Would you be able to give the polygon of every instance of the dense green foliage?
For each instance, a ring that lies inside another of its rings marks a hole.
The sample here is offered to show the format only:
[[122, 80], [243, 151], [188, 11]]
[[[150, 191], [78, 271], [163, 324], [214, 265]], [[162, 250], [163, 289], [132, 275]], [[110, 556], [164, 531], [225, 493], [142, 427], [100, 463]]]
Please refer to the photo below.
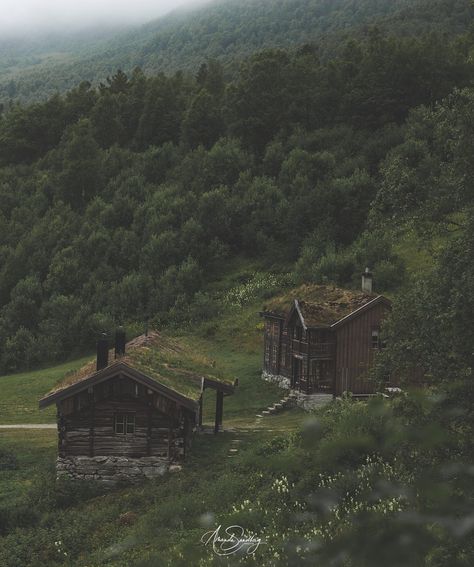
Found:
[[[0, 473], [0, 560], [5, 567], [74, 566], [97, 566], [119, 567], [169, 565], [256, 565], [279, 567], [321, 564], [349, 567], [377, 567], [381, 562], [390, 567], [468, 567], [473, 561], [472, 518], [472, 393], [459, 387], [438, 389], [437, 395], [405, 395], [389, 401], [379, 399], [368, 402], [338, 401], [311, 418], [299, 419], [295, 432], [289, 428], [285, 414], [267, 419], [270, 430], [198, 436], [182, 472], [136, 487], [124, 487], [103, 496], [99, 487], [54, 481], [55, 432], [37, 432], [24, 440], [17, 431], [2, 439], [3, 450], [15, 467]], [[265, 542], [250, 556], [235, 554], [224, 560], [200, 542], [203, 534], [220, 526], [239, 525]], [[239, 454], [229, 457], [229, 449], [237, 447]]]
[[[376, 368], [380, 378], [393, 371], [405, 376], [414, 366], [423, 368], [432, 386], [423, 392], [409, 390], [390, 400], [379, 398], [369, 402], [337, 401], [308, 419], [293, 411], [264, 419], [264, 426], [255, 424], [253, 414], [276, 392], [258, 378], [259, 360], [254, 314], [265, 295], [287, 284], [285, 277], [257, 274], [226, 291], [222, 299], [224, 316], [213, 316], [206, 308], [206, 320], [187, 337], [194, 347], [223, 363], [242, 380], [237, 393], [226, 402], [226, 424], [236, 427], [235, 433], [198, 437], [182, 472], [139, 487], [123, 488], [102, 496], [98, 487], [56, 483], [53, 470], [55, 435], [11, 433], [1, 441], [0, 458], [0, 560], [6, 566], [97, 566], [214, 565], [311, 566], [317, 564], [350, 567], [400, 567], [469, 567], [474, 562], [472, 458], [474, 452], [472, 352], [474, 333], [474, 286], [471, 153], [474, 101], [472, 89], [463, 89], [429, 109], [425, 107], [412, 112], [404, 128], [400, 128], [381, 166], [380, 187], [370, 213], [370, 223], [378, 229], [363, 235], [341, 252], [333, 247], [322, 251], [320, 266], [346, 261], [357, 264], [364, 253], [376, 259], [398, 233], [409, 230], [428, 243], [443, 238], [433, 269], [403, 288], [395, 303], [393, 316], [385, 330], [389, 340]], [[240, 525], [265, 541], [253, 556], [221, 560], [200, 542], [203, 533], [219, 526]], [[202, 330], [219, 329], [217, 338], [202, 339]], [[238, 454], [229, 458], [229, 449], [238, 446]], [[396, 260], [392, 256], [384, 261], [390, 265]], [[321, 277], [322, 270], [307, 277]]]
[[[474, 563], [473, 527], [474, 207], [474, 100], [471, 34], [444, 41], [434, 35], [399, 39], [372, 29], [363, 40], [352, 37], [329, 62], [310, 44], [291, 51], [269, 49], [249, 57], [231, 81], [215, 59], [201, 66], [195, 76], [119, 72], [96, 90], [86, 82], [67, 93], [30, 106], [13, 108], [0, 120], [0, 363], [2, 370], [15, 370], [91, 347], [96, 333], [119, 323], [175, 325], [193, 347], [215, 359], [241, 380], [237, 393], [226, 401], [225, 424], [235, 427], [235, 433], [199, 437], [182, 473], [102, 496], [95, 488], [54, 482], [55, 441], [52, 432], [2, 433], [0, 452], [0, 564], [7, 566], [52, 566], [261, 565], [331, 565], [345, 567], [468, 567]], [[366, 264], [374, 270], [377, 289], [394, 294], [394, 312], [383, 329], [387, 345], [376, 359], [375, 380], [397, 374], [405, 391], [389, 400], [381, 397], [366, 403], [343, 398], [306, 420], [296, 410], [255, 422], [254, 414], [280, 394], [260, 379], [260, 345], [255, 313], [266, 298], [298, 280], [354, 285]], [[4, 377], [4, 421], [37, 422], [36, 397], [63, 369]], [[237, 523], [265, 541], [253, 557], [222, 560], [198, 542], [205, 530]], [[456, 29], [467, 4], [454, 2], [392, 2], [395, 8], [412, 16], [397, 28], [400, 35], [423, 28], [414, 16], [422, 6], [425, 25], [440, 22], [445, 7], [452, 18], [439, 29]], [[340, 14], [344, 25], [361, 23], [375, 4], [389, 23], [397, 21], [387, 2], [360, 2], [360, 19], [348, 20], [351, 2], [317, 2], [320, 8]], [[401, 248], [408, 242], [430, 253], [423, 270], [412, 270]], [[409, 390], [414, 367], [428, 386], [423, 392]], [[283, 36], [299, 16], [282, 18]], [[280, 2], [277, 9], [294, 10], [296, 2]], [[203, 28], [199, 40], [216, 31], [195, 20]], [[251, 32], [241, 29], [242, 37], [252, 49]], [[211, 415], [213, 398], [205, 399], [205, 415]], [[177, 35], [170, 45], [192, 46]], [[218, 34], [215, 49], [224, 49]], [[241, 2], [244, 13], [253, 4]]]
[[239, 256], [257, 260], [263, 265], [286, 269], [299, 259], [295, 273], [302, 279], [331, 280], [346, 284], [368, 263], [376, 268], [388, 288], [395, 288], [403, 269], [385, 236], [363, 234], [373, 199], [389, 202], [388, 177], [379, 196], [380, 161], [401, 151], [409, 109], [422, 104], [430, 105], [473, 80], [469, 36], [444, 46], [431, 36], [419, 40], [385, 37], [375, 29], [367, 41], [350, 41], [339, 59], [324, 63], [308, 45], [293, 53], [279, 50], [264, 51], [246, 60], [235, 80], [226, 84], [221, 66], [215, 60], [202, 65], [194, 79], [179, 74], [147, 78], [138, 69], [129, 77], [120, 71], [97, 90], [84, 83], [63, 96], [56, 95], [44, 103], [15, 108], [0, 121], [0, 366], [11, 371], [91, 346], [96, 333], [118, 322], [153, 320], [158, 323], [196, 320], [213, 310], [206, 286], [225, 272], [227, 263]]
[[401, 230], [412, 229], [420, 241], [431, 242], [438, 238], [443, 242], [436, 255], [436, 262], [430, 274], [415, 279], [400, 295], [396, 314], [387, 330], [391, 345], [383, 363], [392, 369], [403, 369], [415, 364], [421, 366], [437, 380], [472, 375], [474, 328], [474, 265], [473, 260], [474, 232], [474, 186], [472, 174], [474, 93], [470, 88], [454, 93], [432, 109], [422, 108], [411, 114], [406, 127], [403, 142], [391, 151], [382, 168], [383, 183], [372, 210], [373, 222], [389, 218], [393, 234]]
[[92, 32], [87, 36], [75, 35], [69, 40], [63, 36], [23, 40], [19, 45], [7, 40], [0, 42], [0, 102], [8, 103], [11, 98], [26, 101], [42, 99], [75, 86], [85, 79], [97, 84], [120, 68], [129, 73], [138, 65], [148, 74], [181, 70], [196, 72], [203, 60], [217, 58], [230, 74], [237, 70], [237, 62], [263, 48], [289, 47], [309, 42], [316, 42], [323, 57], [331, 56], [339, 51], [348, 34], [363, 36], [371, 25], [376, 25], [385, 32], [413, 36], [431, 32], [452, 36], [468, 29], [473, 20], [473, 12], [470, 0], [357, 0], [255, 0], [219, 0], [191, 9], [178, 11], [138, 29], [117, 34], [116, 38], [108, 39], [112, 30], [105, 30], [102, 38], [99, 32]]
[[[266, 418], [263, 425], [254, 424], [255, 403], [268, 403], [265, 396], [278, 394], [259, 378], [258, 336], [248, 323], [271, 284], [271, 277], [262, 285], [262, 275], [254, 278], [252, 287], [244, 283], [227, 294], [228, 315], [211, 320], [221, 329], [218, 339], [202, 340], [199, 328], [187, 337], [194, 347], [214, 357], [242, 378], [238, 393], [226, 401], [226, 425], [236, 427], [233, 433], [198, 436], [182, 472], [136, 487], [124, 487], [105, 495], [98, 486], [55, 482], [53, 466], [56, 441], [55, 432], [12, 432], [1, 437], [0, 452], [0, 560], [5, 567], [74, 566], [136, 567], [163, 565], [242, 565], [283, 566], [340, 565], [344, 567], [378, 567], [381, 562], [390, 567], [469, 567], [474, 560], [472, 510], [473, 403], [471, 338], [462, 333], [472, 333], [472, 294], [462, 286], [472, 284], [472, 232], [467, 228], [459, 242], [455, 238], [439, 261], [433, 278], [426, 277], [432, 295], [419, 295], [418, 286], [396, 306], [385, 364], [400, 369], [404, 356], [428, 364], [435, 387], [425, 392], [407, 391], [391, 400], [373, 399], [369, 403], [339, 400], [308, 418], [294, 411]], [[235, 555], [224, 561], [200, 542], [204, 533], [219, 526], [240, 525], [266, 542], [250, 557]], [[451, 351], [452, 356], [436, 356], [432, 342]], [[229, 457], [230, 448], [239, 452]]]
[[121, 31], [120, 29], [100, 27], [73, 32], [63, 32], [33, 33], [22, 35], [3, 35], [0, 39], [0, 76], [14, 74], [22, 69], [36, 66], [48, 59], [53, 60], [66, 55], [80, 54], [83, 56], [88, 52], [96, 50], [101, 43], [111, 39]]

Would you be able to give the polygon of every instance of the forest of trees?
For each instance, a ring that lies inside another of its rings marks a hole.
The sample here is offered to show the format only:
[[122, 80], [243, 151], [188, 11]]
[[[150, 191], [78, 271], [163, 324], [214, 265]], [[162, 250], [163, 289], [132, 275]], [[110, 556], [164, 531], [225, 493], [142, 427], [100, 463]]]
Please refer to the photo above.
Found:
[[[291, 428], [260, 429], [261, 442], [250, 445], [258, 430], [235, 429], [250, 432], [231, 466], [216, 442], [200, 447], [230, 468], [192, 466], [128, 497], [114, 496], [119, 509], [104, 497], [93, 499], [100, 514], [93, 514], [83, 493], [68, 492], [50, 476], [21, 477], [21, 498], [8, 492], [0, 511], [3, 564], [62, 564], [162, 564], [165, 546], [172, 545], [172, 563], [195, 564], [203, 510], [221, 509], [217, 524], [246, 526], [265, 537], [254, 564], [289, 565], [470, 567], [473, 563], [474, 317], [474, 29], [467, 29], [471, 4], [462, 0], [411, 1], [283, 0], [272, 4], [279, 12], [279, 28], [266, 11], [269, 3], [239, 2], [241, 14], [263, 14], [256, 28], [238, 24], [235, 3], [221, 2], [212, 23], [203, 16], [172, 31], [173, 16], [163, 22], [140, 69], [127, 44], [128, 64], [98, 85], [83, 80], [83, 67], [68, 75], [45, 74], [44, 81], [22, 83], [21, 94], [31, 99], [76, 81], [74, 88], [28, 105], [8, 104], [0, 116], [0, 374], [9, 373], [91, 351], [98, 335], [120, 323], [141, 331], [146, 323], [177, 332], [193, 327], [194, 335], [224, 330], [229, 283], [247, 286], [257, 268], [262, 300], [277, 288], [309, 281], [359, 287], [361, 270], [370, 265], [378, 290], [393, 299], [393, 312], [382, 328], [384, 347], [378, 354], [372, 376], [380, 383], [393, 373], [400, 377], [403, 391], [392, 397], [378, 395], [365, 404], [346, 396], [302, 420], [298, 431]], [[160, 54], [169, 54], [170, 69], [191, 51], [196, 71], [161, 72]], [[123, 545], [116, 530], [125, 511], [137, 514], [137, 532], [129, 531]], [[423, 369], [427, 387], [413, 391], [405, 379], [414, 368]], [[97, 55], [98, 66], [91, 65], [91, 78], [98, 79], [118, 60]], [[328, 32], [320, 45], [307, 40], [309, 27]], [[244, 48], [267, 47], [270, 36], [292, 47], [272, 46], [247, 56]], [[329, 58], [328, 46], [342, 35], [328, 33], [351, 27]], [[370, 12], [384, 25], [361, 30]], [[3, 470], [7, 476], [15, 455], [3, 452]], [[248, 376], [257, 379], [257, 358], [251, 359]], [[229, 73], [230, 60], [242, 58], [237, 71]], [[237, 31], [237, 41], [225, 36], [226, 25]], [[62, 540], [73, 553], [57, 553]]]
[[[293, 271], [295, 278], [349, 284], [365, 265], [373, 266], [385, 290], [399, 285], [403, 266], [393, 250], [387, 230], [375, 231], [403, 212], [399, 194], [407, 201], [406, 210], [415, 215], [417, 229], [455, 221], [473, 194], [461, 191], [456, 199], [450, 198], [451, 185], [458, 187], [471, 164], [465, 155], [472, 142], [461, 145], [456, 159], [457, 173], [437, 140], [448, 135], [449, 129], [458, 127], [457, 140], [465, 127], [448, 118], [458, 105], [470, 105], [470, 94], [452, 94], [453, 90], [470, 87], [474, 74], [471, 58], [473, 39], [469, 33], [448, 43], [431, 34], [420, 39], [391, 37], [373, 29], [366, 40], [349, 40], [338, 58], [323, 62], [311, 44], [292, 50], [264, 50], [245, 60], [234, 80], [227, 82], [221, 65], [213, 59], [202, 64], [194, 78], [180, 72], [147, 78], [139, 68], [129, 75], [119, 71], [96, 89], [84, 82], [64, 95], [27, 106], [16, 106], [0, 120], [0, 368], [9, 371], [69, 355], [91, 346], [97, 333], [113, 324], [150, 319], [160, 324], [196, 320], [211, 309], [205, 286], [225, 273], [226, 262], [242, 256], [278, 271]], [[444, 184], [434, 200], [434, 187], [441, 177]]]
[[147, 25], [111, 36], [111, 30], [96, 31], [69, 37], [63, 35], [41, 38], [22, 38], [20, 44], [0, 38], [0, 102], [7, 106], [10, 100], [37, 101], [74, 87], [84, 80], [97, 84], [120, 68], [129, 74], [138, 65], [148, 75], [155, 75], [160, 72], [171, 73], [181, 70], [194, 74], [204, 59], [218, 59], [223, 66], [227, 77], [234, 77], [243, 59], [264, 48], [285, 48], [316, 42], [323, 59], [339, 54], [348, 37], [364, 37], [370, 27], [375, 25], [384, 32], [402, 36], [415, 36], [433, 32], [439, 34], [440, 40], [466, 31], [472, 23], [474, 11], [470, 0], [246, 0], [216, 0], [203, 6], [180, 10]]

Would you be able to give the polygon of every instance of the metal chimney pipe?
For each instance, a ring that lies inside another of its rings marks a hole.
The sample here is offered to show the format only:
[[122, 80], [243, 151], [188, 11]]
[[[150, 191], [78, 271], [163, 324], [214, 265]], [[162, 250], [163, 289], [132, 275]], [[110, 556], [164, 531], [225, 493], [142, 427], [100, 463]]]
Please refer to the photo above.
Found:
[[369, 293], [372, 293], [373, 287], [373, 275], [370, 271], [368, 267], [367, 267], [362, 275], [362, 291]]
[[98, 372], [108, 366], [109, 346], [108, 340], [105, 334], [97, 341], [97, 361], [96, 368]]
[[116, 330], [115, 335], [115, 357], [116, 359], [120, 357], [125, 355], [126, 347], [126, 334], [122, 327]]

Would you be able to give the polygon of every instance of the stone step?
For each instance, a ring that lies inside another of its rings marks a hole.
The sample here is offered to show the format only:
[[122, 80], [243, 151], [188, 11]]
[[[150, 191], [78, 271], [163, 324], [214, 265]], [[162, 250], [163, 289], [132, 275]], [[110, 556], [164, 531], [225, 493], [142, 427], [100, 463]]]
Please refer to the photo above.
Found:
[[264, 411], [262, 411], [262, 415], [265, 416], [270, 415], [270, 411], [266, 410]]
[[274, 403], [274, 408], [277, 410], [281, 410], [283, 408], [284, 404], [280, 403], [276, 403], [275, 405]]

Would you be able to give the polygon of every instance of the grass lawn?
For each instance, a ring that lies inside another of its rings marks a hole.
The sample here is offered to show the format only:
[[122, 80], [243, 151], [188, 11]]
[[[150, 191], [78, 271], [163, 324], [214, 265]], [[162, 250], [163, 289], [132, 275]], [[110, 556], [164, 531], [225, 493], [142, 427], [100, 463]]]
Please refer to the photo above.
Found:
[[[5, 567], [36, 567], [40, 565], [76, 567], [128, 567], [187, 566], [213, 554], [200, 543], [201, 536], [219, 518], [226, 517], [247, 498], [258, 498], [259, 490], [267, 490], [272, 483], [272, 470], [267, 456], [259, 456], [261, 448], [282, 432], [296, 429], [306, 417], [306, 413], [295, 409], [261, 419], [255, 415], [285, 395], [282, 390], [261, 380], [261, 328], [257, 313], [260, 305], [251, 305], [213, 321], [214, 327], [208, 337], [200, 328], [180, 333], [179, 340], [216, 361], [216, 366], [240, 381], [234, 395], [224, 398], [224, 428], [231, 430], [215, 436], [207, 434], [196, 435], [182, 471], [135, 487], [124, 487], [108, 493], [90, 493], [90, 486], [81, 488], [77, 483], [66, 491], [53, 480], [57, 438], [55, 430], [0, 430], [0, 450], [15, 455], [17, 469], [0, 471], [0, 534], [4, 523], [3, 535], [0, 539], [0, 566]], [[83, 365], [89, 357], [48, 369], [2, 377], [3, 383], [0, 424], [19, 423], [46, 423], [55, 421], [54, 407], [40, 413], [37, 402], [64, 374]], [[208, 389], [205, 393], [204, 425], [214, 425], [215, 392]]]
[[[65, 493], [59, 489], [59, 500], [55, 493], [54, 474], [51, 469], [56, 452], [54, 431], [28, 432], [7, 430], [0, 437], [0, 448], [12, 451], [18, 459], [18, 470], [0, 473], [0, 524], [2, 515], [14, 514], [15, 525], [22, 520], [24, 524], [0, 537], [0, 564], [4, 567], [36, 567], [40, 565], [76, 567], [146, 567], [198, 565], [201, 558], [212, 557], [212, 552], [199, 541], [202, 536], [217, 519], [228, 515], [247, 498], [256, 499], [260, 489], [271, 485], [271, 472], [268, 480], [252, 466], [255, 453], [275, 436], [275, 432], [262, 429], [255, 431], [235, 431], [216, 435], [197, 435], [182, 471], [133, 487], [126, 487], [94, 496], [71, 488], [71, 494], [65, 500]], [[284, 424], [291, 412], [271, 419], [276, 430], [278, 419]], [[29, 509], [34, 513], [34, 521], [23, 518]], [[21, 510], [20, 521], [14, 508]], [[47, 496], [38, 495], [43, 490]], [[237, 455], [231, 452], [237, 447]]]
[[38, 370], [4, 376], [0, 376], [1, 395], [0, 400], [0, 424], [25, 423], [50, 423], [55, 422], [56, 416], [55, 406], [40, 411], [38, 407], [38, 401], [68, 372], [76, 370], [91, 358], [90, 356], [62, 364], [54, 367]]
[[50, 468], [56, 457], [57, 449], [57, 430], [5, 430], [0, 432], [0, 455], [5, 451], [15, 455], [17, 468], [12, 470], [0, 468], [0, 509], [7, 504], [11, 506], [15, 501], [19, 501], [30, 487], [35, 473], [44, 471]]

